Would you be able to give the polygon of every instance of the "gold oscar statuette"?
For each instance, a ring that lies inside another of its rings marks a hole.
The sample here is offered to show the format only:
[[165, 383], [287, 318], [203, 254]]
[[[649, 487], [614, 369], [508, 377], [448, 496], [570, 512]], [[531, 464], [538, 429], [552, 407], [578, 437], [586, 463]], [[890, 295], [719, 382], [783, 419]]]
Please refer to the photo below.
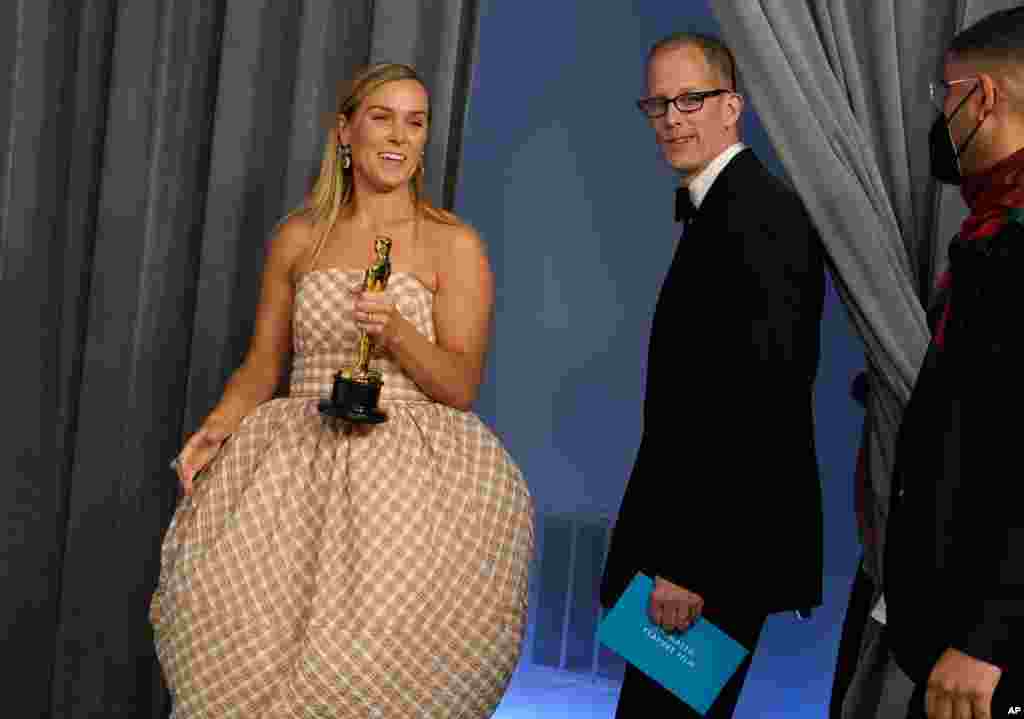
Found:
[[[358, 341], [358, 353], [355, 363], [339, 371], [335, 376], [331, 397], [320, 402], [319, 409], [322, 414], [360, 424], [375, 424], [387, 420], [386, 414], [377, 408], [382, 386], [382, 372], [369, 366], [374, 349], [373, 342], [365, 330], [361, 330]], [[368, 292], [381, 292], [386, 289], [391, 272], [390, 253], [393, 241], [387, 236], [378, 236], [375, 240], [376, 259], [364, 274], [363, 291]]]

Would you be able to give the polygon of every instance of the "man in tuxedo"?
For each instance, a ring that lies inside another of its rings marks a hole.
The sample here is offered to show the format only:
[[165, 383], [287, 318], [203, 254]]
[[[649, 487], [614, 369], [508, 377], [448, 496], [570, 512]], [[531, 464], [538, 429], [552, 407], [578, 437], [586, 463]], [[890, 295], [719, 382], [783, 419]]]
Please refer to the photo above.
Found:
[[[616, 522], [601, 588], [602, 605], [612, 607], [636, 573], [644, 573], [656, 581], [648, 605], [652, 621], [669, 632], [685, 631], [701, 614], [753, 652], [768, 614], [820, 606], [822, 594], [822, 499], [815, 448], [812, 399], [819, 358], [819, 331], [824, 299], [824, 259], [820, 240], [796, 194], [768, 171], [739, 137], [744, 100], [737, 92], [732, 52], [714, 37], [678, 33], [653, 45], [647, 60], [647, 95], [637, 105], [648, 119], [666, 161], [680, 173], [676, 219], [685, 222], [684, 232], [658, 297], [650, 338], [641, 443]], [[685, 717], [699, 714], [634, 667], [628, 664], [616, 717]], [[731, 717], [750, 664], [749, 655], [712, 705], [708, 718]]]
[[931, 94], [938, 111], [929, 139], [932, 174], [942, 182], [958, 186], [970, 213], [950, 246], [948, 270], [938, 280], [939, 309], [932, 339], [905, 411], [898, 438], [885, 549], [884, 600], [880, 605], [886, 639], [896, 663], [917, 686], [907, 714], [911, 717], [975, 719], [1021, 715], [1024, 704], [1024, 524], [1017, 486], [1020, 482], [1020, 423], [1015, 417], [1024, 399], [1024, 334], [1017, 323], [1021, 306], [1020, 284], [1024, 269], [1024, 6], [991, 14], [955, 36], [945, 58], [942, 77], [932, 83]]

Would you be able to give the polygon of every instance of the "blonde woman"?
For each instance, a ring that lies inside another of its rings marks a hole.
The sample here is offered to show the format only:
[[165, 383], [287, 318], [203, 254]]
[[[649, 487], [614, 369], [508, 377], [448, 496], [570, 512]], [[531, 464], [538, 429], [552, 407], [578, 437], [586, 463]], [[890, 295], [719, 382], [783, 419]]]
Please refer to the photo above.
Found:
[[[470, 410], [481, 383], [493, 305], [493, 280], [483, 243], [471, 228], [422, 197], [423, 157], [430, 117], [428, 91], [408, 66], [382, 63], [362, 71], [340, 96], [320, 171], [306, 204], [280, 223], [267, 257], [254, 332], [248, 352], [218, 403], [180, 453], [175, 469], [185, 494], [163, 543], [161, 579], [150, 609], [158, 653], [179, 719], [318, 717], [486, 717], [493, 714], [518, 659], [526, 609], [528, 565], [533, 553], [533, 502], [520, 472], [497, 438]], [[353, 425], [321, 415], [316, 405], [330, 394], [334, 374], [355, 359], [360, 329], [371, 335], [384, 381], [380, 403], [389, 420], [377, 425]], [[392, 239], [392, 272], [385, 292], [359, 292], [380, 235]], [[290, 396], [270, 399], [290, 357]]]

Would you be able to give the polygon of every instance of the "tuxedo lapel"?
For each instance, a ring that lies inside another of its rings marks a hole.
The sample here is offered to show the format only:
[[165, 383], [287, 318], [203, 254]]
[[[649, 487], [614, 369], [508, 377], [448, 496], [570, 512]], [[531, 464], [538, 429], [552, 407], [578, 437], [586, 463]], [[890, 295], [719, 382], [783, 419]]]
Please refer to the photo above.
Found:
[[675, 218], [676, 222], [683, 222], [685, 226], [692, 218], [697, 210], [694, 205], [688, 188], [682, 186], [676, 189]]
[[728, 209], [729, 198], [741, 192], [738, 188], [757, 166], [758, 162], [751, 149], [745, 148], [736, 155], [725, 167], [714, 181], [685, 229], [687, 236], [691, 239], [713, 231], [714, 225], [724, 219]]

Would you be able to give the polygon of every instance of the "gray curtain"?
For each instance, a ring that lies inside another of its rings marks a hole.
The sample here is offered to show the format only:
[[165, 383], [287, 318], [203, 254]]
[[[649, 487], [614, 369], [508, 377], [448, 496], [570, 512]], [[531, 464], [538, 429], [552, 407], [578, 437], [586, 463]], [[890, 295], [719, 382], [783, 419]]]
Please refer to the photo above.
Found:
[[167, 709], [147, 623], [147, 602], [156, 580], [160, 540], [176, 500], [175, 480], [166, 463], [215, 401], [249, 340], [266, 237], [277, 219], [300, 200], [317, 165], [336, 85], [367, 61], [392, 60], [415, 63], [431, 89], [435, 116], [426, 161], [428, 186], [435, 202], [452, 207], [476, 34], [477, 0], [165, 0], [70, 2], [63, 0], [21, 0], [0, 5], [0, 67], [9, 84], [0, 97], [0, 313], [4, 327], [2, 434], [0, 445], [0, 621], [5, 717], [158, 717]]
[[[752, 100], [782, 162], [819, 229], [830, 257], [835, 283], [865, 348], [869, 377], [864, 443], [871, 502], [865, 509], [865, 523], [874, 530], [875, 541], [865, 547], [864, 569], [877, 586], [883, 581], [882, 559], [896, 432], [930, 338], [926, 315], [936, 274], [943, 268], [949, 241], [966, 212], [956, 191], [939, 191], [929, 175], [927, 132], [937, 113], [928, 101], [927, 82], [939, 74], [945, 49], [958, 28], [1013, 2], [984, 0], [937, 3], [933, 0], [810, 0], [798, 4], [787, 0], [710, 0], [726, 40], [735, 51], [746, 94]], [[860, 661], [863, 670], [851, 693], [852, 716], [905, 716], [905, 687], [872, 636], [865, 642]]]
[[[928, 269], [934, 186], [927, 178], [927, 128], [934, 115], [928, 103], [927, 84], [939, 65], [940, 45], [934, 38], [951, 36], [955, 8], [936, 8], [932, 1], [878, 0], [871, 2], [772, 2], [746, 3], [712, 0], [712, 6], [736, 55], [745, 91], [752, 100], [786, 170], [819, 229], [829, 255], [836, 286], [864, 343], [871, 376], [868, 467], [877, 500], [871, 523], [883, 528], [894, 435], [930, 337], [921, 295]], [[881, 576], [881, 552], [866, 558], [873, 577]]]

